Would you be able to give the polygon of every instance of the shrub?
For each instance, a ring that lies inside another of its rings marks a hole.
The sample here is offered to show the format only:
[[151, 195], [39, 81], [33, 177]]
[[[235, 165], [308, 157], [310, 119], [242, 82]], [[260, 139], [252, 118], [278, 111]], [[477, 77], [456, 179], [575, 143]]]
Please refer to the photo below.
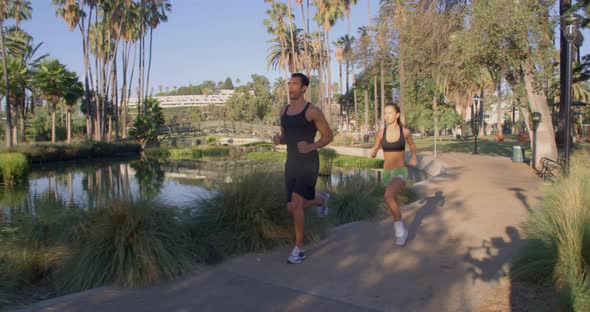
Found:
[[383, 159], [378, 159], [362, 157], [343, 155], [339, 155], [334, 159], [333, 164], [334, 166], [352, 168], [357, 168], [372, 169], [383, 168]]
[[270, 162], [285, 162], [287, 154], [283, 152], [274, 152], [268, 151], [266, 152], [252, 152], [247, 154], [246, 157], [247, 160], [259, 161]]
[[167, 158], [171, 156], [171, 153], [169, 149], [163, 148], [149, 148], [145, 150], [145, 156], [151, 158]]
[[378, 217], [378, 212], [383, 209], [381, 205], [383, 201], [382, 197], [384, 189], [383, 186], [374, 179], [372, 179], [361, 173], [355, 173], [355, 174], [344, 176], [338, 185], [334, 186], [331, 191], [332, 197], [330, 200], [330, 216], [335, 225], [343, 224], [365, 219], [373, 220]]
[[24, 154], [29, 161], [33, 163], [72, 160], [77, 159], [110, 157], [119, 154], [139, 154], [140, 150], [140, 145], [136, 143], [102, 143], [87, 141], [76, 144], [48, 144], [44, 143], [32, 144], [25, 144], [17, 145], [10, 149], [11, 152], [16, 152]]
[[21, 289], [31, 285], [46, 283], [52, 273], [62, 268], [65, 261], [73, 252], [65, 242], [75, 239], [76, 224], [81, 220], [83, 210], [62, 208], [61, 204], [53, 200], [47, 199], [38, 199], [35, 204], [36, 210], [36, 215], [26, 214], [21, 212], [14, 214], [10, 225], [6, 225], [0, 228], [0, 279], [7, 282], [17, 289]]
[[590, 311], [590, 191], [590, 152], [581, 150], [577, 152], [572, 160], [571, 171], [569, 177], [561, 177], [546, 188], [543, 209], [532, 214], [525, 224], [524, 231], [527, 240], [513, 266], [512, 273], [515, 278], [541, 283], [555, 285], [559, 292], [561, 298], [559, 310], [568, 309], [579, 311]]
[[[218, 254], [225, 256], [245, 252], [264, 250], [279, 246], [291, 244], [294, 236], [293, 227], [288, 216], [283, 172], [264, 169], [255, 169], [245, 174], [238, 174], [232, 175], [232, 182], [221, 185], [217, 193], [210, 198], [204, 200], [199, 204], [200, 210], [194, 221], [194, 230], [199, 234], [193, 234], [214, 245]], [[323, 235], [327, 225], [324, 220], [317, 219], [314, 215], [307, 213], [306, 218], [306, 239], [315, 240]]]
[[339, 134], [334, 137], [333, 144], [339, 146], [349, 146], [354, 144], [354, 137], [351, 135], [343, 134]]
[[103, 208], [89, 212], [86, 220], [80, 225], [82, 229], [79, 240], [78, 251], [68, 262], [64, 271], [58, 277], [57, 284], [61, 290], [77, 291], [115, 282], [122, 286], [138, 286], [169, 279], [190, 271], [192, 258], [188, 245], [189, 240], [182, 222], [176, 210], [151, 201], [134, 203], [113, 201]]
[[323, 148], [319, 150], [319, 161], [320, 159], [319, 175], [326, 176], [327, 176], [331, 175], [333, 163], [333, 161], [337, 156], [338, 155], [335, 150], [328, 148]]
[[2, 153], [0, 156], [0, 180], [2, 185], [6, 186], [11, 187], [18, 184], [21, 184], [27, 181], [29, 168], [29, 164], [26, 158], [23, 154], [19, 153]]
[[200, 152], [200, 157], [219, 157], [231, 155], [230, 154], [231, 147], [203, 147], [198, 149]]

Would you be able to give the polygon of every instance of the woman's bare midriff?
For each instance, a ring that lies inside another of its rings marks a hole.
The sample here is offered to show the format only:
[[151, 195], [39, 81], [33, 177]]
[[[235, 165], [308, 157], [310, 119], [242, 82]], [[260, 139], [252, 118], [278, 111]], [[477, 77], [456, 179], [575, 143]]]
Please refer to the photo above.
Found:
[[405, 167], [404, 152], [405, 151], [391, 151], [387, 152], [384, 152], [384, 169], [388, 170], [397, 169]]

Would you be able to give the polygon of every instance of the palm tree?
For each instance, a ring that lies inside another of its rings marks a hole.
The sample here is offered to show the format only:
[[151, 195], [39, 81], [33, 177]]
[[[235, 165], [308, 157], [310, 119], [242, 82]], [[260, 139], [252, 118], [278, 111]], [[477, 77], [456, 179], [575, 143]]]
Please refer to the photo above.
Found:
[[331, 66], [331, 59], [329, 51], [329, 32], [338, 19], [342, 18], [344, 14], [344, 7], [339, 1], [333, 0], [316, 0], [315, 4], [318, 9], [314, 18], [323, 28], [324, 31], [325, 47], [328, 50], [326, 63], [327, 71], [327, 97], [328, 101], [326, 109], [326, 116], [329, 123], [331, 120]]
[[[291, 43], [295, 41], [294, 27], [293, 20], [293, 16], [291, 8], [291, 1], [287, 0], [287, 15], [289, 19], [289, 30]], [[298, 67], [299, 63], [297, 60], [296, 54], [293, 45], [291, 48], [291, 54], [295, 56], [294, 64]], [[264, 0], [265, 3], [274, 3], [274, 0]], [[290, 72], [293, 72], [298, 71], [297, 67], [296, 67]]]
[[295, 3], [299, 4], [301, 8], [302, 17], [302, 21], [304, 33], [304, 49], [305, 53], [302, 57], [302, 64], [305, 68], [307, 76], [308, 76], [309, 78], [311, 69], [310, 68], [310, 61], [311, 55], [309, 54], [308, 43], [308, 35], [309, 31], [307, 28], [305, 9], [304, 10], [303, 0], [295, 0]]
[[[272, 40], [280, 42], [281, 48], [281, 59], [280, 64], [285, 73], [289, 72], [293, 72], [289, 66], [290, 64], [286, 60], [286, 52], [287, 48], [286, 37], [287, 29], [285, 19], [287, 16], [287, 8], [285, 4], [281, 3], [272, 3], [271, 9], [267, 10], [268, 18], [264, 20], [264, 24], [267, 28], [268, 33], [274, 36]], [[294, 69], [294, 65], [292, 68]]]
[[151, 0], [148, 5], [148, 9], [146, 12], [148, 15], [147, 19], [147, 23], [149, 28], [149, 55], [147, 75], [146, 83], [146, 94], [148, 93], [147, 88], [149, 88], [149, 83], [151, 67], [153, 46], [153, 33], [154, 29], [158, 27], [162, 23], [168, 20], [167, 14], [171, 11], [172, 6], [169, 0]]
[[369, 29], [365, 26], [358, 27], [359, 37], [358, 53], [363, 61], [364, 78], [363, 81], [367, 84], [364, 89], [365, 93], [365, 104], [364, 111], [365, 109], [363, 128], [363, 132], [366, 134], [368, 131], [368, 99], [369, 81], [368, 77], [370, 69], [369, 66], [370, 51], [371, 39], [369, 35]]
[[[128, 135], [128, 112], [127, 108], [132, 89], [132, 84], [135, 67], [137, 50], [135, 44], [138, 39], [140, 30], [139, 21], [139, 5], [136, 3], [131, 3], [130, 7], [126, 10], [125, 21], [122, 32], [123, 45], [122, 60], [122, 84], [121, 107], [123, 131], [122, 139], [126, 139]], [[131, 71], [129, 81], [127, 78], [129, 64], [131, 64]], [[130, 63], [131, 53], [131, 49], [133, 49], [133, 57]], [[141, 109], [138, 104], [138, 113]]]
[[[27, 33], [17, 26], [13, 26], [6, 30], [6, 42], [5, 42], [9, 57], [9, 73], [11, 90], [21, 95], [12, 99], [11, 102], [14, 109], [14, 115], [20, 115], [19, 121], [20, 131], [20, 136], [24, 143], [25, 137], [25, 125], [27, 113], [26, 102], [26, 95], [27, 90], [33, 91], [30, 77], [31, 73], [30, 69], [34, 68], [39, 61], [47, 57], [47, 53], [38, 57], [35, 55], [42, 43], [33, 46], [33, 38]], [[18, 90], [12, 87], [13, 84], [18, 85]], [[16, 129], [16, 127], [13, 123], [13, 128]]]
[[342, 68], [342, 63], [345, 59], [344, 54], [344, 50], [339, 41], [335, 41], [337, 42], [333, 42], [333, 44], [336, 48], [335, 54], [335, 58], [337, 61], [339, 65], [339, 82], [340, 80], [339, 88], [340, 94], [343, 94], [343, 89]]
[[73, 107], [78, 101], [78, 100], [84, 96], [84, 88], [81, 82], [78, 81], [78, 77], [72, 73], [66, 77], [68, 81], [67, 89], [64, 95], [64, 98], [67, 109], [66, 114], [66, 122], [67, 142], [71, 144], [72, 133], [71, 124], [71, 119]]
[[[94, 134], [98, 133], [98, 127], [93, 128], [98, 122], [98, 115], [92, 114], [95, 112], [91, 101], [94, 88], [92, 78], [92, 72], [90, 60], [89, 41], [87, 35], [91, 26], [90, 21], [92, 21], [93, 14], [97, 6], [97, 1], [84, 1], [82, 2], [66, 0], [51, 0], [56, 8], [56, 14], [62, 17], [68, 26], [70, 31], [74, 30], [77, 26], [80, 32], [82, 41], [82, 49], [84, 60], [84, 70], [85, 110], [87, 117], [87, 137], [92, 138]], [[86, 6], [88, 7], [88, 12], [84, 11]], [[84, 22], [88, 19], [88, 23]]]
[[344, 59], [346, 63], [345, 65], [346, 69], [346, 74], [345, 95], [345, 104], [347, 111], [347, 115], [349, 115], [350, 111], [349, 112], [350, 104], [348, 101], [349, 85], [349, 72], [350, 64], [353, 60], [353, 53], [352, 47], [355, 41], [355, 38], [348, 35], [348, 34], [341, 37], [337, 40], [338, 44], [342, 47]]
[[288, 103], [288, 98], [287, 81], [285, 78], [281, 77], [277, 77], [274, 82], [273, 85], [272, 93], [275, 97], [278, 103], [279, 102], [283, 100], [280, 100], [284, 98], [284, 103]]
[[5, 21], [11, 18], [16, 20], [17, 26], [21, 21], [31, 18], [31, 2], [27, 0], [0, 0], [0, 49], [2, 53], [2, 61], [4, 80], [4, 88], [6, 103], [7, 118], [6, 129], [6, 146], [11, 147], [13, 143], [12, 128], [12, 116], [9, 92], [10, 92], [7, 61], [8, 57], [6, 50], [4, 36], [4, 26]]
[[52, 142], [54, 143], [56, 139], [55, 132], [55, 109], [60, 100], [66, 95], [69, 89], [77, 80], [76, 75], [66, 69], [65, 65], [61, 64], [58, 60], [52, 59], [47, 59], [40, 62], [36, 68], [33, 79], [37, 89], [40, 91], [42, 97], [50, 106], [52, 117]]
[[[295, 67], [296, 59], [300, 56], [302, 52], [301, 45], [301, 41], [302, 36], [300, 35], [301, 29], [297, 28], [295, 31], [295, 36], [296, 40], [297, 41], [293, 42], [287, 37], [282, 40], [278, 38], [274, 38], [268, 41], [273, 44], [269, 49], [269, 53], [267, 56], [267, 67], [275, 69], [284, 67], [289, 68], [289, 71], [293, 72]], [[295, 51], [295, 54], [292, 54], [291, 51]]]

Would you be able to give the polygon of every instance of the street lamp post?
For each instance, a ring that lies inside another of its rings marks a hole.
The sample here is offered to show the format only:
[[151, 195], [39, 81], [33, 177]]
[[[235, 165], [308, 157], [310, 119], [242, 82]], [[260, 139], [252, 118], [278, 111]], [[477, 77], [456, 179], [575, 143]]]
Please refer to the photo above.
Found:
[[477, 94], [474, 97], [474, 102], [472, 106], [472, 115], [471, 119], [472, 125], [472, 129], [474, 136], [474, 149], [472, 153], [474, 155], [475, 155], [479, 154], [478, 149], [478, 141], [479, 123], [479, 119], [478, 108], [480, 104], [480, 98]]
[[572, 56], [575, 44], [579, 46], [583, 43], [583, 37], [579, 29], [581, 17], [576, 14], [569, 14], [561, 17], [561, 25], [563, 34], [567, 42], [565, 51], [561, 51], [566, 54], [565, 70], [566, 74], [564, 86], [564, 94], [560, 95], [561, 99], [563, 102], [565, 120], [564, 139], [564, 164], [563, 168], [565, 176], [569, 175], [570, 163], [571, 141], [571, 106], [572, 84]]

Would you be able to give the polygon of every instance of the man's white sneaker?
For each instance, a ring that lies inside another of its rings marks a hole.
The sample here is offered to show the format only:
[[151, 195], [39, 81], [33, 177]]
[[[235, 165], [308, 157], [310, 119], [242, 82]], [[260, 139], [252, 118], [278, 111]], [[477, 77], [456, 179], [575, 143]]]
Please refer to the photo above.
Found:
[[329, 209], [328, 206], [328, 202], [330, 197], [330, 193], [326, 192], [322, 192], [320, 196], [320, 199], [321, 197], [323, 201], [322, 205], [317, 207], [317, 210], [318, 216], [323, 218], [324, 217], [328, 216]]
[[288, 257], [287, 262], [291, 264], [297, 264], [303, 261], [305, 258], [304, 250], [300, 249], [299, 248], [295, 246], [292, 250], [291, 255]]

